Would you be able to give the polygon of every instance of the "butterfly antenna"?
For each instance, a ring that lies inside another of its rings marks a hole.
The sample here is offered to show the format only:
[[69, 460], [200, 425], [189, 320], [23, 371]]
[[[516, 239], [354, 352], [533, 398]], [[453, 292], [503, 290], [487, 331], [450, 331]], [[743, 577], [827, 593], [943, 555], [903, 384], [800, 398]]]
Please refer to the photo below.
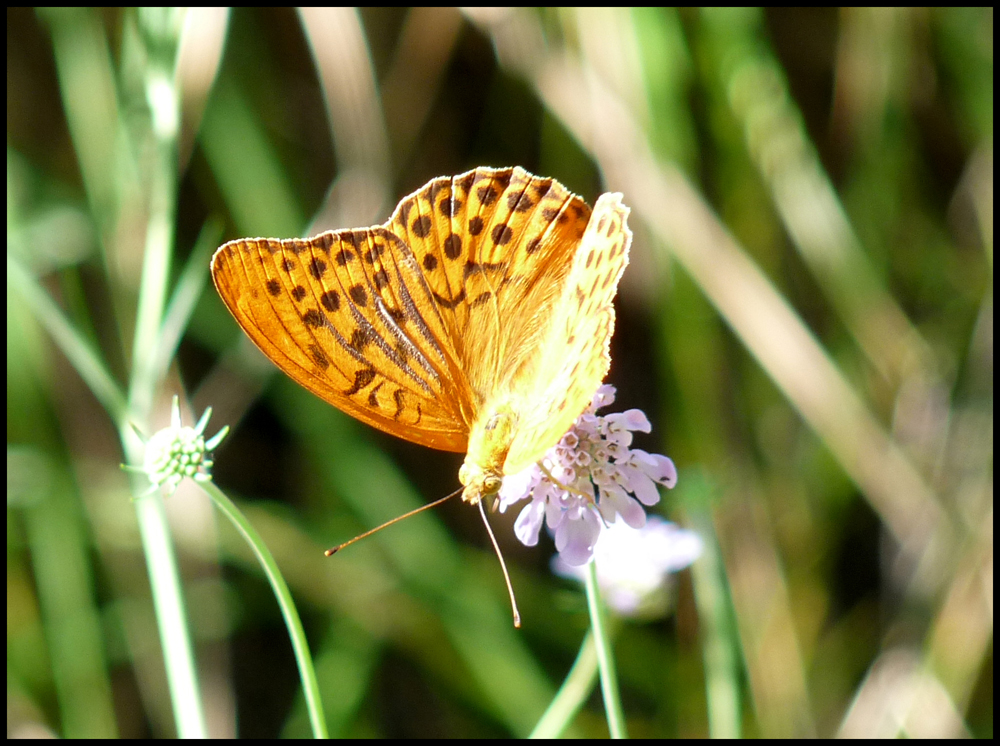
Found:
[[325, 555], [329, 557], [350, 545], [375, 533], [383, 529], [418, 513], [433, 508], [450, 499], [460, 494], [463, 488], [460, 488], [452, 493], [431, 503], [427, 504], [396, 517], [382, 524], [359, 535], [350, 540], [325, 551]]
[[501, 565], [511, 602], [513, 615], [513, 621], [515, 628], [520, 628], [520, 617], [508, 571], [503, 557], [498, 544], [495, 538], [483, 507], [483, 502], [481, 499], [478, 503], [481, 516], [493, 546]]

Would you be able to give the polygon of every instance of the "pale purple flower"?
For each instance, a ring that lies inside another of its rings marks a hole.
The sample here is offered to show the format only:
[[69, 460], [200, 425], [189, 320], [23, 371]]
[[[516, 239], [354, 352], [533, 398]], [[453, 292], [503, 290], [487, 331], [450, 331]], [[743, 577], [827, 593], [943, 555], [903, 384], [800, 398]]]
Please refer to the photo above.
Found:
[[[623, 523], [616, 523], [602, 531], [593, 553], [601, 595], [612, 609], [625, 616], [639, 616], [649, 618], [663, 615], [668, 607], [667, 579], [669, 574], [689, 566], [702, 552], [702, 542], [698, 535], [653, 515], [642, 529], [634, 529]], [[583, 581], [585, 573], [584, 567], [572, 565], [561, 554], [553, 558], [553, 568], [558, 574]]]
[[562, 438], [538, 463], [519, 473], [505, 478], [499, 494], [501, 512], [528, 496], [532, 501], [522, 509], [515, 522], [515, 535], [527, 546], [536, 545], [543, 520], [554, 535], [556, 547], [564, 561], [573, 566], [585, 565], [591, 558], [599, 536], [620, 517], [629, 526], [640, 529], [647, 522], [644, 507], [656, 504], [660, 498], [657, 485], [673, 488], [678, 476], [673, 462], [665, 456], [630, 448], [633, 431], [650, 432], [651, 426], [643, 411], [635, 409], [599, 417], [595, 411], [614, 402], [614, 387], [604, 384], [597, 391], [591, 404]]

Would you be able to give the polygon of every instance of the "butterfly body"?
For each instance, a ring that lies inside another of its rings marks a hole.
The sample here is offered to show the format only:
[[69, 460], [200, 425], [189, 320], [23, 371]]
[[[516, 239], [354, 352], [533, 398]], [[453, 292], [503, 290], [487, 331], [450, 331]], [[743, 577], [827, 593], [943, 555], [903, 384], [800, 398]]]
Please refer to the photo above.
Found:
[[466, 458], [459, 472], [459, 479], [463, 486], [462, 499], [473, 505], [499, 491], [505, 474], [504, 465], [516, 432], [519, 417], [509, 403], [490, 408], [471, 429]]
[[435, 179], [400, 202], [386, 225], [330, 232], [306, 240], [242, 239], [223, 244], [212, 259], [212, 275], [220, 295], [244, 331], [283, 372], [339, 409], [386, 432], [430, 447], [467, 453], [459, 475], [465, 500], [473, 504], [498, 491], [503, 479], [537, 461], [564, 433], [589, 402], [610, 367], [608, 345], [614, 326], [613, 296], [627, 262], [631, 236], [620, 194], [604, 194], [592, 210], [555, 180], [534, 176], [521, 169], [477, 169], [457, 176]]

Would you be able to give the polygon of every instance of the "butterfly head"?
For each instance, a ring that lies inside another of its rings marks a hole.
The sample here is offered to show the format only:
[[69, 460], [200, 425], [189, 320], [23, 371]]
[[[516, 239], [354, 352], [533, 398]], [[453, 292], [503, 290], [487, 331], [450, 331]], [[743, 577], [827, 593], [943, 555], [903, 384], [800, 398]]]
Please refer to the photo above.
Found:
[[462, 499], [470, 504], [475, 505], [485, 498], [488, 498], [497, 494], [502, 486], [503, 478], [502, 473], [494, 469], [484, 469], [475, 464], [471, 463], [467, 459], [459, 471], [459, 478], [463, 485]]

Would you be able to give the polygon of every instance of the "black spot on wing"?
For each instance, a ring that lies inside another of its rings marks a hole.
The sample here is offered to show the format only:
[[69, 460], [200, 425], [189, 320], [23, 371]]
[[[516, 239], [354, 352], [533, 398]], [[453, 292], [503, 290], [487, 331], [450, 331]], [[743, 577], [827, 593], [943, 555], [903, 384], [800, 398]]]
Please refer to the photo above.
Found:
[[376, 378], [377, 374], [374, 369], [369, 368], [358, 370], [355, 374], [355, 379], [353, 385], [348, 389], [343, 392], [347, 396], [352, 396], [368, 386]]

